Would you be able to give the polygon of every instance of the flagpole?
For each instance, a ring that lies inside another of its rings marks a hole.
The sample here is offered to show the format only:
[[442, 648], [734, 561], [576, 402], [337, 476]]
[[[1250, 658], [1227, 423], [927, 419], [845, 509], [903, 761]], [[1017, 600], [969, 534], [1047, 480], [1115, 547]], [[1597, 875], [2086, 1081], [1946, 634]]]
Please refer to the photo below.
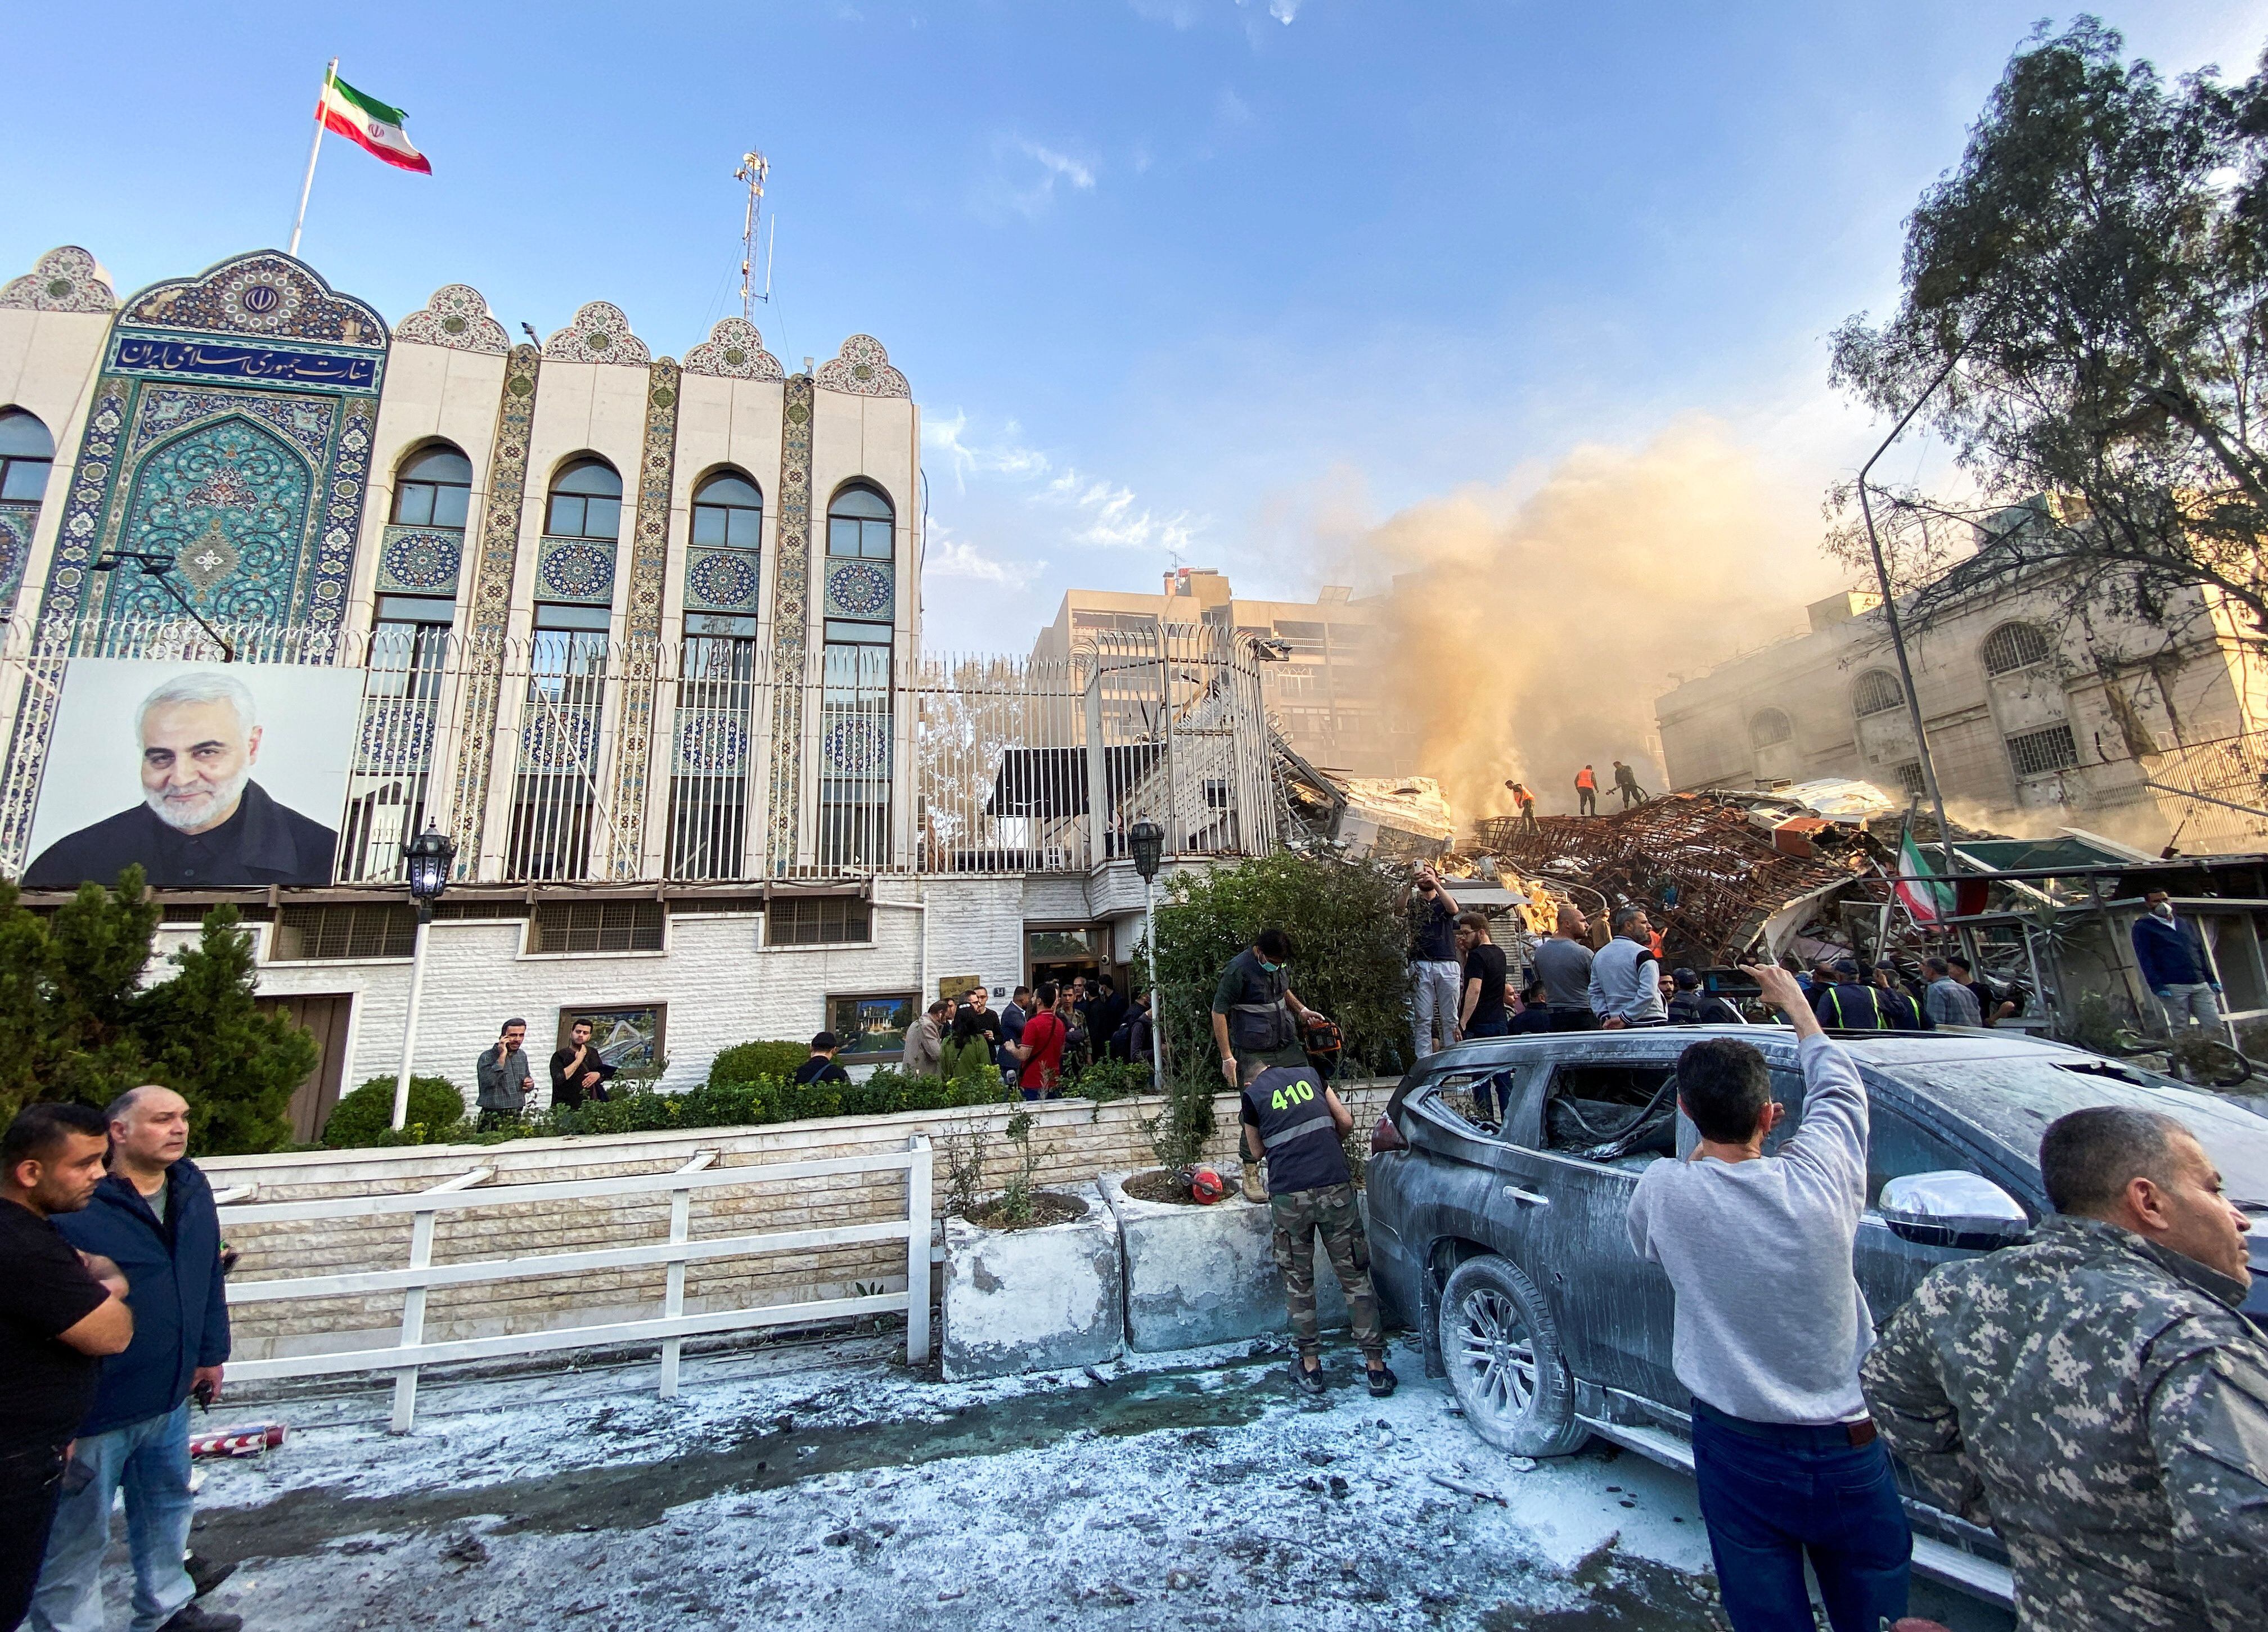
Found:
[[327, 66], [322, 93], [314, 114], [314, 129], [301, 196], [288, 252], [295, 258], [298, 254], [324, 129], [324, 113], [329, 87], [335, 78], [338, 60], [333, 57]]

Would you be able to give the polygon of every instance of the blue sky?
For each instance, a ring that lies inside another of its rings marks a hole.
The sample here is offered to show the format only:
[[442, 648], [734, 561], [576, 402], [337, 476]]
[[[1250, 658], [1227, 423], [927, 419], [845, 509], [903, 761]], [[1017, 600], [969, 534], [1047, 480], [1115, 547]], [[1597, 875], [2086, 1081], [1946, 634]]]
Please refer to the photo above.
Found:
[[[618, 303], [656, 351], [681, 355], [736, 304], [740, 152], [755, 144], [772, 158], [777, 298], [757, 320], [791, 367], [859, 330], [881, 337], [925, 408], [932, 529], [927, 599], [932, 646], [1021, 648], [1069, 585], [1152, 589], [1173, 561], [1224, 568], [1244, 592], [1307, 595], [1324, 577], [1376, 577], [1344, 543], [1408, 507], [1466, 491], [1514, 496], [1583, 444], [1631, 448], [1704, 415], [1756, 466], [1779, 531], [1811, 527], [1822, 489], [1868, 451], [1867, 426], [1826, 392], [1823, 337], [1845, 315], [1892, 300], [1902, 215], [1948, 164], [2038, 1], [1909, 0], [1895, 4], [1144, 0], [971, 4], [283, 6], [123, 3], [100, 14], [18, 7], [6, 30], [11, 94], [0, 102], [0, 272], [11, 276], [55, 243], [84, 243], [129, 288], [287, 237], [321, 63], [405, 110], [436, 174], [421, 180], [328, 141], [303, 252], [335, 282], [399, 316], [446, 281], [479, 286], [506, 326], [550, 330], [593, 298]], [[2169, 3], [2105, 12], [2161, 68], [2250, 70], [2268, 34], [2268, 4]]]

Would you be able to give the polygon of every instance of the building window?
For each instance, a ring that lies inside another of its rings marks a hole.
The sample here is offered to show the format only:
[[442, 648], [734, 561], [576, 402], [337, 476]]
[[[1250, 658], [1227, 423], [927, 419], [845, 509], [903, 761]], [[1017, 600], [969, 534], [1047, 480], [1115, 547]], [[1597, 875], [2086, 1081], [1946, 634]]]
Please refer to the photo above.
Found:
[[1982, 661], [1988, 674], [1999, 675], [2049, 662], [2053, 654], [2051, 643], [2043, 629], [2026, 622], [2008, 622], [1997, 627], [1987, 635], [1981, 646]]
[[836, 1036], [844, 1055], [862, 1056], [902, 1055], [906, 1035], [915, 1020], [918, 998], [912, 993], [830, 996], [828, 1005], [828, 1028]]
[[2073, 733], [2067, 721], [2007, 738], [2007, 746], [2015, 774], [2020, 779], [2043, 776], [2077, 767], [2080, 762]]
[[756, 641], [735, 636], [691, 636], [684, 643], [674, 725], [675, 737], [671, 781], [669, 877], [684, 879], [725, 880], [741, 878], [747, 829], [749, 753], [755, 695]]
[[520, 751], [506, 862], [508, 878], [571, 879], [587, 876], [596, 812], [598, 770], [609, 658], [606, 607], [540, 603], [534, 609], [528, 677], [520, 726]]
[[1920, 762], [1917, 760], [1904, 762], [1897, 767], [1897, 774], [1902, 790], [1909, 798], [1920, 798], [1926, 792], [1926, 782]]
[[587, 456], [571, 462], [554, 481], [549, 495], [544, 533], [550, 537], [614, 541], [619, 539], [622, 482], [615, 470], [603, 459]]
[[359, 960], [410, 958], [415, 951], [416, 913], [410, 906], [395, 904], [284, 906], [279, 911], [270, 951], [270, 961]]
[[1896, 675], [1885, 670], [1872, 670], [1860, 674], [1854, 682], [1852, 694], [1854, 713], [1861, 717], [1899, 709], [1906, 705], [1903, 688]]
[[840, 491], [829, 505], [828, 519], [828, 554], [834, 557], [891, 561], [895, 555], [893, 534], [894, 511], [888, 501], [878, 490], [864, 485], [851, 485]]
[[772, 945], [811, 945], [869, 942], [871, 938], [871, 904], [856, 897], [775, 898], [766, 909], [766, 944]]
[[535, 903], [530, 918], [529, 951], [537, 953], [659, 952], [664, 949], [665, 909], [659, 901], [602, 901]]
[[761, 547], [762, 499], [754, 482], [738, 472], [727, 470], [710, 476], [696, 491], [693, 501], [691, 544], [701, 547], [756, 550]]
[[1792, 720], [1786, 712], [1778, 709], [1766, 709], [1755, 715], [1750, 723], [1751, 745], [1756, 748], [1766, 748], [1788, 741], [1793, 736]]
[[37, 505], [42, 500], [53, 459], [53, 441], [42, 422], [27, 411], [16, 409], [0, 413], [0, 502], [21, 502]]
[[454, 447], [445, 444], [430, 446], [407, 459], [397, 472], [392, 520], [399, 525], [461, 530], [467, 526], [473, 472], [468, 459]]
[[1322, 658], [1326, 651], [1326, 626], [1322, 622], [1278, 621], [1273, 626], [1274, 636], [1292, 654]]

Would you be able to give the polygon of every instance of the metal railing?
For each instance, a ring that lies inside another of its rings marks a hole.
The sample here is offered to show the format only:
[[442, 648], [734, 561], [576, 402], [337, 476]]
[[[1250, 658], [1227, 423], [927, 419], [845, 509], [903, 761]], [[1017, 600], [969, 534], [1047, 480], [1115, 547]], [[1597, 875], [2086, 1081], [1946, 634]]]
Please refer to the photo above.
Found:
[[2178, 829], [2174, 842], [2191, 854], [2258, 849], [2268, 841], [2268, 733], [2251, 732], [2173, 747], [2141, 761], [2146, 786], [2164, 796], [2160, 804]]
[[[431, 823], [457, 836], [460, 878], [485, 881], [728, 881], [904, 874], [1084, 871], [1126, 854], [1123, 833], [1145, 815], [1167, 828], [1168, 856], [1238, 856], [1272, 849], [1277, 838], [1263, 671], [1251, 641], [1225, 629], [1184, 625], [1086, 636], [1067, 659], [923, 653], [813, 641], [804, 655], [782, 658], [754, 636], [612, 643], [600, 634], [540, 631], [529, 638], [457, 637], [438, 628], [384, 625], [365, 635], [247, 624], [222, 629], [239, 661], [355, 666], [366, 675], [350, 760], [335, 878], [345, 884], [399, 879], [402, 842]], [[85, 627], [15, 621], [0, 646], [0, 731], [6, 744], [5, 786], [25, 790], [0, 809], [0, 872], [20, 875], [65, 670], [75, 655], [222, 661], [213, 636], [187, 621]], [[798, 723], [793, 742], [775, 743], [775, 718]]]
[[[231, 1377], [246, 1381], [383, 1371], [394, 1372], [392, 1430], [406, 1433], [413, 1424], [420, 1367], [585, 1348], [660, 1342], [660, 1397], [674, 1397], [684, 1338], [901, 1312], [906, 1317], [908, 1364], [920, 1366], [929, 1357], [932, 1173], [930, 1141], [915, 1134], [903, 1152], [717, 1168], [715, 1151], [702, 1151], [674, 1173], [481, 1188], [494, 1169], [479, 1167], [425, 1190], [297, 1202], [229, 1203], [220, 1209], [224, 1234], [244, 1225], [409, 1217], [413, 1222], [407, 1263], [402, 1268], [274, 1279], [232, 1279], [227, 1290], [232, 1309], [255, 1303], [404, 1293], [398, 1335], [391, 1345], [232, 1362]], [[661, 1312], [656, 1316], [482, 1337], [429, 1342], [424, 1335], [427, 1293], [433, 1289], [512, 1283], [666, 1265]], [[579, 1208], [595, 1198], [665, 1195], [671, 1199], [667, 1238], [660, 1242], [434, 1264], [435, 1223], [443, 1213], [551, 1203]], [[684, 1312], [687, 1265], [890, 1241], [905, 1243], [907, 1283], [905, 1290]], [[821, 1228], [689, 1238], [694, 1194], [826, 1177], [897, 1173], [906, 1173], [903, 1214], [878, 1221]]]

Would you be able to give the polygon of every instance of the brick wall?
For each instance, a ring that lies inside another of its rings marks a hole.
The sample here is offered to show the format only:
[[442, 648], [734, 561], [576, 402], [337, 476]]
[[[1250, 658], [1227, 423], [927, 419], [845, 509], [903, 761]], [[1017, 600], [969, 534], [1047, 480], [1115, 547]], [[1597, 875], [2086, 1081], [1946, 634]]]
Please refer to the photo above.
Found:
[[[506, 1144], [215, 1158], [202, 1165], [217, 1189], [254, 1184], [261, 1203], [416, 1192], [482, 1166], [496, 1170], [482, 1187], [672, 1173], [702, 1151], [717, 1151], [713, 1169], [895, 1152], [920, 1133], [937, 1149], [932, 1193], [940, 1213], [948, 1190], [944, 1137], [973, 1126], [986, 1132], [984, 1190], [995, 1192], [1012, 1169], [1015, 1150], [1001, 1135], [1012, 1106], [977, 1110], [829, 1119], [769, 1127], [516, 1142]], [[424, 1330], [428, 1342], [538, 1331], [660, 1313], [666, 1269], [653, 1266], [433, 1290], [428, 1296]], [[444, 1263], [658, 1242], [667, 1239], [669, 1196], [666, 1192], [438, 1213], [432, 1261]], [[855, 1283], [902, 1290], [907, 1263], [902, 1244], [887, 1242], [688, 1265], [685, 1283], [688, 1313], [850, 1296]], [[829, 1227], [902, 1217], [903, 1178], [887, 1173], [728, 1186], [691, 1193], [691, 1238]], [[406, 1268], [412, 1224], [409, 1217], [230, 1224], [224, 1209], [224, 1233], [242, 1255], [235, 1283]], [[355, 1349], [390, 1343], [398, 1331], [403, 1294], [241, 1304], [232, 1313], [238, 1359]], [[1160, 1102], [1149, 1098], [1100, 1105], [1074, 1100], [1034, 1106], [1039, 1183], [1062, 1185], [1156, 1165], [1142, 1125]], [[1376, 1119], [1393, 1084], [1382, 1081], [1341, 1090], [1362, 1130]], [[1235, 1099], [1217, 1097], [1214, 1160], [1229, 1160], [1235, 1144]]]

